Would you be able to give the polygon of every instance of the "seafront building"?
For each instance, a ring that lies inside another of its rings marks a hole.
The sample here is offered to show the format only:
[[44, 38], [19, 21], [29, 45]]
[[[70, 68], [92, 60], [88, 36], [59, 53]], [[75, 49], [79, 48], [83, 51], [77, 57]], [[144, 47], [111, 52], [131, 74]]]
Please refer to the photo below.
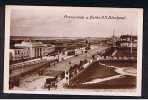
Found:
[[136, 48], [137, 46], [137, 36], [127, 35], [122, 35], [121, 34], [120, 39], [118, 42], [118, 46], [123, 47], [131, 47]]
[[51, 53], [54, 52], [55, 48], [55, 46], [53, 45], [43, 44], [42, 42], [38, 42], [24, 41], [20, 42], [22, 43], [15, 44], [13, 48], [10, 48], [10, 61], [16, 61], [28, 59], [43, 58], [41, 57], [47, 56]]

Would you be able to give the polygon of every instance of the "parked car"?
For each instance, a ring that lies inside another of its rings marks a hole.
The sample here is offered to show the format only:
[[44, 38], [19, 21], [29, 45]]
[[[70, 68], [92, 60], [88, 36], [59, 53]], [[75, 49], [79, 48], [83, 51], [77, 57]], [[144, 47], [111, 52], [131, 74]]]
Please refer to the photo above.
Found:
[[57, 88], [57, 83], [56, 85], [57, 81], [56, 77], [49, 77], [48, 79], [47, 77], [45, 84], [44, 83], [44, 88], [48, 88], [50, 90], [52, 88]]

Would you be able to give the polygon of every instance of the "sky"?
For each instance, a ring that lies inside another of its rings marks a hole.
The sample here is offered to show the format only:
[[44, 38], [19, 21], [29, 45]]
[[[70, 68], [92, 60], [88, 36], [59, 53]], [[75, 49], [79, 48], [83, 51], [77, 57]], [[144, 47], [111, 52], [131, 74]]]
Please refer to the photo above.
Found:
[[[114, 35], [118, 36], [122, 34], [131, 34], [136, 35], [138, 31], [138, 10], [133, 8], [134, 9], [127, 9], [107, 8], [101, 8], [93, 7], [95, 8], [85, 7], [62, 7], [32, 6], [10, 6], [11, 10], [10, 17], [10, 35], [13, 36], [32, 36], [53, 37], [107, 37]], [[86, 19], [86, 17], [90, 17], [91, 16], [112, 16], [117, 17], [115, 16], [123, 17], [123, 19]], [[64, 17], [65, 15], [75, 17], [83, 16], [84, 18], [85, 19], [75, 18], [70, 18]]]

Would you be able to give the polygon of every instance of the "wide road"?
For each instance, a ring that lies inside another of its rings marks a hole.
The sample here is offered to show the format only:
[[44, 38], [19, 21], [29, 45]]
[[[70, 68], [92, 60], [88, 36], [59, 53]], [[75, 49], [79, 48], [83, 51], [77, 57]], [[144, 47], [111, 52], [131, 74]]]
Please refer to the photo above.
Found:
[[34, 64], [26, 65], [22, 66], [22, 68], [19, 67], [18, 69], [11, 70], [13, 71], [10, 73], [10, 78], [17, 77], [18, 77], [22, 74], [24, 74], [28, 72], [34, 71], [34, 70], [42, 67], [46, 67], [44, 65], [48, 63], [48, 61], [44, 61]]
[[[67, 70], [71, 67], [69, 66], [73, 66], [75, 64], [79, 64], [81, 60], [88, 59], [90, 59], [92, 56], [93, 55], [100, 51], [101, 51], [107, 48], [108, 47], [99, 46], [98, 47], [88, 50], [88, 52], [86, 53], [81, 54], [77, 56], [72, 57], [65, 60], [56, 64], [54, 65], [56, 66], [52, 66], [46, 69], [47, 70], [52, 70], [61, 71], [65, 71], [65, 68]], [[68, 63], [71, 62], [71, 65]]]
[[90, 59], [92, 56], [93, 55], [97, 53], [97, 52], [102, 50], [106, 48], [107, 47], [96, 47], [98, 48], [94, 48], [87, 51], [89, 52], [85, 53], [81, 54], [82, 55], [74, 56], [63, 61], [56, 64], [54, 65], [56, 66], [52, 65], [51, 67], [46, 68], [47, 66], [43, 66], [47, 63], [48, 63], [48, 61], [44, 59], [44, 60], [37, 61], [39, 62], [35, 64], [22, 65], [24, 66], [18, 67], [13, 69], [11, 75], [10, 73], [10, 78], [12, 77], [16, 77], [22, 74], [22, 73], [26, 73], [30, 71], [32, 71], [38, 68], [45, 67], [45, 69], [46, 67], [45, 71], [48, 70], [48, 71], [50, 70], [61, 71], [65, 71], [65, 68], [67, 71], [70, 67], [69, 62], [71, 62], [71, 66], [73, 66], [75, 64], [79, 64], [81, 60], [88, 59]]

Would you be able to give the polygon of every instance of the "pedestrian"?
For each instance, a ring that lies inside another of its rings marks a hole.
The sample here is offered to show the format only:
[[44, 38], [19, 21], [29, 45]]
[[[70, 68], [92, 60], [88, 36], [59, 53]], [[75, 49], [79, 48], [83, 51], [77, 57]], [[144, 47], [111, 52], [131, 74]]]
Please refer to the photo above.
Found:
[[48, 65], [50, 68], [50, 61]]
[[49, 84], [48, 86], [48, 90], [50, 90], [51, 86]]
[[54, 67], [55, 65], [55, 60], [54, 62]]

